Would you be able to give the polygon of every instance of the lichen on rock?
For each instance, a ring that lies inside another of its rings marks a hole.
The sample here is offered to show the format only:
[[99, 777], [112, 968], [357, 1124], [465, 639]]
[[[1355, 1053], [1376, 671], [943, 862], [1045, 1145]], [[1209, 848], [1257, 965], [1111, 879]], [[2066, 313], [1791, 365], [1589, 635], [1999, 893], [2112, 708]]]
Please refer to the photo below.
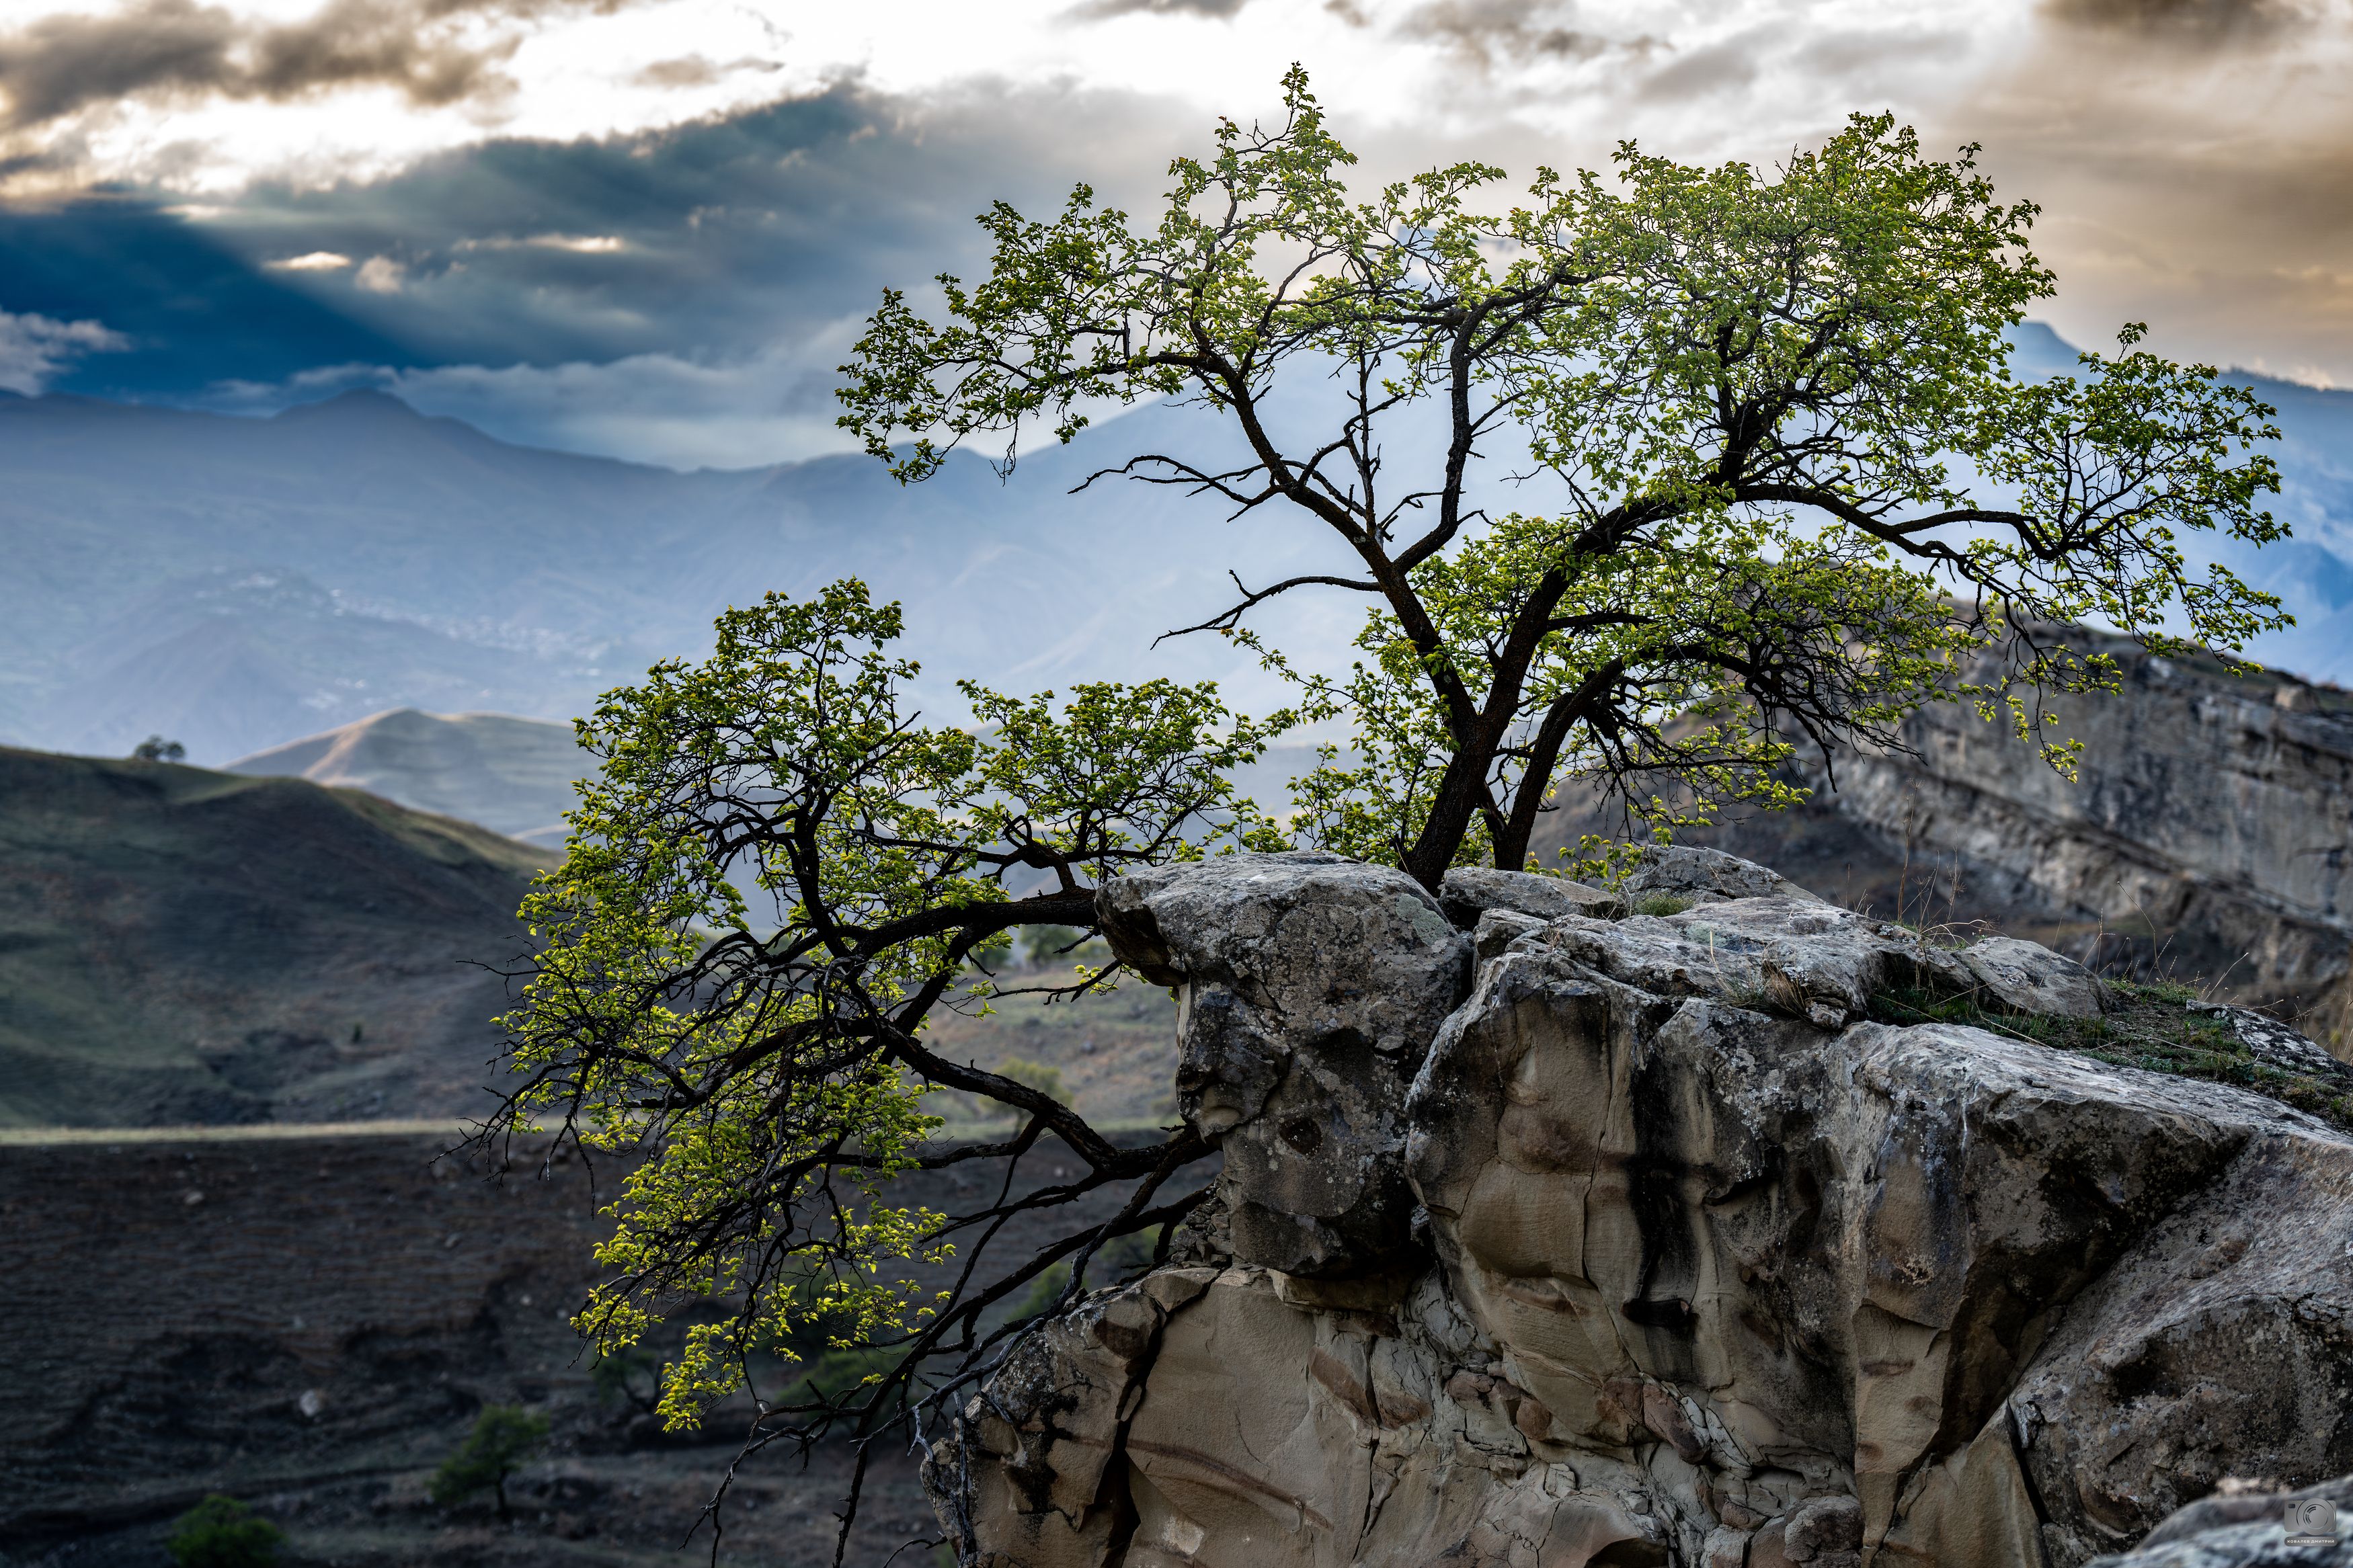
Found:
[[1455, 1563], [1505, 1568], [2077, 1564], [2124, 1547], [2233, 1473], [2305, 1486], [2353, 1468], [2353, 1425], [2333, 1417], [2353, 1376], [2353, 1142], [2327, 1123], [2243, 1088], [2144, 1071], [1983, 1027], [1873, 1020], [1883, 994], [2091, 1029], [2115, 999], [2078, 965], [2001, 938], [1955, 950], [1820, 901], [1742, 862], [1668, 861], [1692, 907], [1661, 918], [1498, 873], [1451, 877], [1437, 900], [1398, 873], [1318, 855], [1226, 858], [1112, 884], [1100, 898], [1105, 934], [1132, 966], [1181, 991], [1179, 1110], [1226, 1152], [1213, 1211], [1169, 1266], [1095, 1297], [1022, 1342], [934, 1458], [929, 1482], [1001, 1568]]

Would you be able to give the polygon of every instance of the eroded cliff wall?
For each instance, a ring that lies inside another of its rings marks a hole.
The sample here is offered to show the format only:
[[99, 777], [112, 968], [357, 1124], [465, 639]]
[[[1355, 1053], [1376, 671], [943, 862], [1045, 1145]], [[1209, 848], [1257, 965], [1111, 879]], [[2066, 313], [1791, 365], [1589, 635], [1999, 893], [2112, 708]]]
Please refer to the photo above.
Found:
[[[1903, 731], [1915, 755], [1799, 755], [1795, 765], [1817, 793], [1812, 806], [1792, 813], [1738, 813], [1693, 839], [1773, 867], [1841, 902], [1890, 918], [1989, 921], [2113, 973], [2172, 975], [2211, 985], [2233, 1001], [2283, 1008], [2324, 1039], [2342, 1032], [2353, 921], [2353, 695], [2265, 669], [2235, 675], [2210, 656], [2159, 658], [2128, 640], [2074, 631], [2071, 641], [2116, 661], [2118, 691], [2055, 700], [2053, 734], [2084, 742], [2078, 781], [2048, 768], [2005, 721], [1988, 723], [1964, 704], [1936, 705], [1916, 715]], [[1543, 827], [1542, 857], [1588, 833], [1622, 826], [1594, 803], [1568, 797]]]
[[[1168, 1266], [1090, 1300], [1024, 1342], [938, 1447], [925, 1478], [944, 1524], [994, 1568], [1333, 1568], [1357, 1563], [1509, 1568], [2078, 1564], [2126, 1546], [2232, 1475], [2302, 1486], [2353, 1469], [2353, 1423], [2339, 1418], [2353, 1367], [2353, 1142], [2335, 1126], [2248, 1089], [2138, 1070], [2026, 1037], [2063, 1026], [2094, 1038], [2118, 998], [2073, 962], [2012, 938], [1950, 949], [1824, 901], [1750, 864], [1686, 851], [1657, 858], [1632, 887], [1690, 900], [1674, 915], [1620, 915], [1625, 900], [1495, 872], [1451, 879], [1441, 901], [1401, 875], [1314, 854], [1234, 858], [1118, 883], [1101, 900], [1106, 931], [1127, 958], [1181, 991], [1179, 1108], [1225, 1146], [1224, 1175]], [[2198, 1015], [2238, 1041], [2263, 1083], [2293, 1072], [2342, 1094], [2353, 1073], [2257, 1014]], [[1988, 1027], [1873, 1021], [1889, 994], [1974, 1009]]]

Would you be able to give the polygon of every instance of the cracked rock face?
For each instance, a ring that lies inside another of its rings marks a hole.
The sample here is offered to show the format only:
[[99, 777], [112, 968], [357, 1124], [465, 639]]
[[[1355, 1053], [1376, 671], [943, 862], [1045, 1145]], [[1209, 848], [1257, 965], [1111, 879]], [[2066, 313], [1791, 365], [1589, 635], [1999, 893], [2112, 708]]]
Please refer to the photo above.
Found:
[[[1971, 994], [1994, 1011], [2085, 1018], [2105, 1004], [2090, 975], [2044, 950], [1996, 939], [1959, 952], [1706, 864], [1710, 896], [1673, 917], [1597, 918], [1589, 901], [1489, 873], [1447, 900], [1476, 932], [1477, 976], [1465, 996], [1472, 947], [1397, 874], [1318, 856], [1219, 860], [1113, 887], [1102, 900], [1113, 941], [1152, 978], [1185, 986], [1186, 1113], [1224, 1140], [1230, 1258], [1209, 1244], [1032, 1335], [934, 1466], [997, 1565], [1446, 1565], [2077, 1566], [2125, 1548], [2232, 1475], [2305, 1487], [2353, 1468], [2353, 1142], [2323, 1123], [2244, 1089], [2126, 1069], [1978, 1028], [1870, 1023], [1874, 994]], [[1320, 1139], [1285, 1139], [1293, 1117], [1316, 1118]], [[2172, 1555], [2168, 1568], [2259, 1559]]]
[[1420, 885], [1400, 872], [1313, 852], [1223, 857], [1113, 881], [1099, 898], [1099, 917], [1113, 947], [1148, 980], [1177, 988], [1181, 1052], [1176, 1088], [1179, 1112], [1224, 1153], [1223, 1191], [1237, 1258], [1293, 1275], [1324, 1277], [1377, 1271], [1407, 1248], [1413, 1202], [1400, 1158], [1404, 1093], [1439, 1027], [1469, 986], [1471, 946]]

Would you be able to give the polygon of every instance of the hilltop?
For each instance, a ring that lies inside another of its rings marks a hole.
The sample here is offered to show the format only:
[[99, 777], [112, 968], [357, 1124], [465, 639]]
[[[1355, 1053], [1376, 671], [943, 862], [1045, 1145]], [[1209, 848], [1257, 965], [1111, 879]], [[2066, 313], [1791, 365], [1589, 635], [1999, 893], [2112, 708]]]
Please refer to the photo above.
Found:
[[513, 911], [545, 853], [458, 820], [411, 811], [364, 793], [293, 779], [241, 777], [190, 767], [0, 750], [0, 1125], [92, 1126], [458, 1116], [480, 1106], [505, 982], [475, 965], [514, 958], [525, 941]]
[[362, 790], [418, 810], [457, 817], [512, 837], [559, 850], [566, 830], [561, 816], [575, 803], [573, 785], [589, 765], [569, 726], [497, 713], [437, 714], [398, 708], [231, 762], [224, 771], [244, 775], [303, 777], [320, 784]]

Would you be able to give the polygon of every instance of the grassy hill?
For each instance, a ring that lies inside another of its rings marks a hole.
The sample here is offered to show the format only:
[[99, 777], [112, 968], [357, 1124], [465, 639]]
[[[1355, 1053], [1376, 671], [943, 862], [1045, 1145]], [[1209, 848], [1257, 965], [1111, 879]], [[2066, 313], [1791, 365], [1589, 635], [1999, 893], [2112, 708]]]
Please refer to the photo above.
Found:
[[480, 1107], [505, 982], [472, 964], [512, 959], [524, 942], [512, 912], [544, 853], [472, 826], [298, 779], [239, 777], [188, 767], [0, 750], [0, 1126], [92, 1126], [455, 1116]]
[[573, 783], [588, 771], [593, 759], [583, 753], [569, 725], [493, 713], [436, 714], [397, 708], [227, 763], [227, 773], [261, 776], [298, 776], [329, 786], [354, 788], [422, 810], [463, 819], [512, 837], [560, 850], [566, 830], [561, 816], [576, 803]]

